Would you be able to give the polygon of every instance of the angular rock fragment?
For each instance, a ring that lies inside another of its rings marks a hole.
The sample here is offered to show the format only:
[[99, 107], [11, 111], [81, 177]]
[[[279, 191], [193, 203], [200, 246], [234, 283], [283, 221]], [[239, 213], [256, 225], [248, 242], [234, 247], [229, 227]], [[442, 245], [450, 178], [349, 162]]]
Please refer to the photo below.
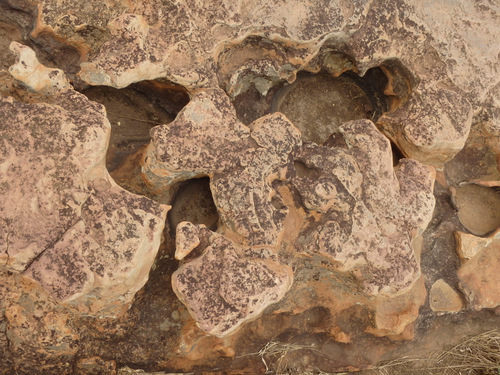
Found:
[[9, 68], [9, 73], [16, 79], [21, 82], [31, 90], [35, 92], [49, 94], [70, 89], [70, 85], [63, 71], [59, 69], [50, 69], [40, 64], [37, 59], [35, 52], [28, 47], [16, 42], [12, 42], [10, 46], [11, 51], [17, 56], [18, 62]]
[[[39, 282], [59, 301], [71, 304], [83, 312], [115, 315], [128, 307], [135, 293], [144, 285], [159, 246], [167, 208], [144, 197], [134, 195], [118, 187], [111, 179], [105, 168], [105, 155], [110, 129], [103, 107], [71, 89], [61, 70], [46, 69], [37, 62], [32, 51], [17, 44], [12, 45], [18, 53], [18, 63], [10, 69], [14, 77], [30, 89], [31, 94], [22, 101], [9, 97], [0, 97], [2, 150], [0, 161], [2, 171], [0, 189], [5, 203], [0, 208], [0, 221], [4, 240], [0, 245], [0, 259], [10, 268], [21, 272]], [[43, 94], [45, 103], [38, 102], [37, 95]]]
[[[223, 236], [209, 231], [203, 227], [190, 228], [193, 237], [197, 231], [200, 236], [208, 237], [208, 245], [203, 250], [202, 255], [195, 259], [182, 264], [172, 277], [172, 286], [180, 300], [185, 304], [200, 328], [209, 333], [221, 337], [232, 333], [243, 323], [260, 315], [265, 308], [271, 304], [279, 301], [290, 288], [292, 281], [292, 271], [290, 267], [282, 265], [272, 259], [263, 256], [259, 257], [246, 255], [245, 250]], [[179, 231], [186, 231], [182, 227], [178, 226]], [[189, 241], [194, 245], [198, 241]]]
[[368, 327], [367, 332], [371, 333], [376, 336], [396, 336], [401, 335], [406, 339], [413, 339], [413, 330], [410, 325], [418, 318], [418, 311], [420, 307], [424, 302], [427, 295], [423, 278], [421, 276], [411, 287], [408, 292], [393, 298], [386, 298], [382, 297], [377, 299], [375, 303], [374, 323], [374, 327]]
[[442, 279], [438, 279], [432, 286], [430, 292], [429, 298], [430, 306], [433, 311], [437, 313], [455, 313], [461, 311], [463, 308], [463, 304], [462, 300], [456, 291], [447, 283]]
[[459, 242], [461, 246], [459, 250], [459, 254], [466, 254], [469, 259], [465, 259], [457, 274], [463, 291], [470, 305], [476, 310], [480, 310], [486, 308], [495, 308], [500, 306], [500, 274], [498, 271], [500, 268], [500, 229], [488, 237], [486, 242], [478, 243], [472, 251], [464, 248], [468, 243], [464, 241]]

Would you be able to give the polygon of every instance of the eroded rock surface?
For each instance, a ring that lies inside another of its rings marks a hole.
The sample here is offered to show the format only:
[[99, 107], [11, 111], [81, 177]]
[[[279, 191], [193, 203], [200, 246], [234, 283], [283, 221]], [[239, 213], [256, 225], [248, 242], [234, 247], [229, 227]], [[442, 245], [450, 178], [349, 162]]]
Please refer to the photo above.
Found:
[[144, 285], [160, 242], [161, 230], [164, 225], [167, 208], [145, 198], [134, 195], [118, 187], [109, 177], [104, 164], [110, 128], [102, 106], [91, 101], [71, 88], [62, 71], [54, 69], [48, 69], [37, 63], [34, 53], [26, 47], [15, 44], [11, 46], [18, 54], [18, 62], [10, 70], [13, 76], [33, 94], [21, 90], [24, 100], [1, 96], [2, 130], [3, 142], [1, 188], [5, 203], [0, 210], [4, 238], [1, 251], [2, 260], [6, 266], [38, 281], [59, 301], [69, 303], [85, 312], [116, 314], [130, 303], [136, 291]]
[[[186, 223], [178, 225], [178, 230], [187, 238], [183, 238], [183, 243], [178, 252], [188, 244], [204, 252], [201, 256], [182, 265], [172, 276], [172, 282], [174, 290], [181, 300], [188, 308], [200, 327], [209, 333], [219, 336], [225, 336], [239, 327], [243, 322], [258, 317], [267, 306], [280, 300], [292, 285], [292, 272], [291, 268], [279, 264], [272, 256], [272, 250], [260, 248], [258, 252], [242, 248], [224, 237], [199, 226], [195, 227]], [[203, 245], [194, 246], [202, 241], [199, 237], [203, 237]]]
[[[418, 338], [441, 313], [459, 323], [464, 310], [499, 309], [498, 215], [492, 204], [470, 198], [466, 205], [449, 191], [467, 192], [471, 185], [497, 195], [500, 166], [498, 7], [491, 2], [445, 1], [438, 4], [413, 0], [301, 2], [297, 0], [213, 1], [128, 1], [6, 0], [0, 7], [0, 46], [8, 46], [11, 40], [31, 45], [10, 44], [19, 62], [1, 52], [0, 91], [0, 192], [4, 199], [0, 209], [0, 372], [115, 373], [120, 366], [179, 372], [215, 369], [263, 373], [280, 367], [255, 354], [275, 344], [298, 349], [276, 359], [293, 373], [347, 371], [370, 366], [397, 346], [396, 341]], [[160, 102], [171, 100], [167, 86], [182, 92], [182, 105], [172, 111], [157, 108], [152, 92], [159, 88]], [[192, 215], [185, 207], [193, 211], [199, 191], [186, 188], [191, 181], [202, 181], [206, 214]], [[120, 126], [120, 116], [128, 117], [127, 126], [114, 134], [109, 147], [110, 123]], [[355, 87], [329, 91], [332, 81], [355, 83]], [[117, 101], [113, 115], [93, 101]], [[480, 205], [493, 219], [486, 223], [473, 214]], [[280, 100], [286, 91], [294, 93], [286, 107]], [[169, 204], [174, 204], [178, 205], [164, 227]], [[308, 78], [319, 91], [304, 87]]]
[[[340, 147], [329, 147], [310, 144], [302, 145], [299, 131], [280, 113], [263, 117], [246, 127], [237, 120], [226, 96], [219, 90], [197, 94], [172, 123], [155, 128], [145, 167], [145, 175], [151, 182], [158, 181], [167, 185], [185, 176], [209, 175], [215, 204], [221, 216], [222, 227], [219, 231], [262, 253], [265, 245], [273, 253], [282, 254], [292, 248], [296, 253], [321, 254], [335, 261], [339, 270], [345, 272], [352, 271], [368, 294], [392, 296], [406, 292], [421, 275], [412, 240], [423, 231], [431, 217], [434, 205], [432, 191], [434, 175], [432, 170], [412, 160], [405, 160], [394, 170], [390, 143], [369, 120], [358, 120], [342, 125], [336, 135]], [[174, 277], [174, 289], [188, 307], [202, 328], [221, 335], [236, 328], [244, 317], [233, 318], [234, 311], [213, 307], [214, 302], [222, 292], [223, 285], [207, 288], [217, 271], [206, 274], [204, 268], [225, 272], [217, 253], [224, 249], [204, 244], [205, 252], [199, 258], [184, 265]], [[288, 212], [276, 184], [285, 183], [287, 176], [304, 205], [295, 225], [303, 228], [297, 233], [292, 233], [293, 228], [285, 228]], [[184, 241], [196, 247], [201, 241], [179, 228], [177, 243], [177, 259], [183, 259], [191, 248]], [[234, 258], [233, 263], [247, 264], [245, 257], [238, 261], [238, 251], [224, 256]], [[210, 321], [223, 318], [226, 325], [222, 329]], [[248, 320], [254, 316], [255, 308], [246, 312]], [[282, 262], [283, 273], [287, 269], [286, 262]]]

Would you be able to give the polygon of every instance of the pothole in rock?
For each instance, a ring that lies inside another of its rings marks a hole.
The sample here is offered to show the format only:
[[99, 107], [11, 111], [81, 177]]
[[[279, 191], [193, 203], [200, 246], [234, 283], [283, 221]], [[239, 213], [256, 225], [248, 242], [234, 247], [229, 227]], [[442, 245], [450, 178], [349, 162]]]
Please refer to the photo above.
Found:
[[210, 187], [210, 180], [207, 176], [202, 178], [192, 179], [180, 183], [171, 203], [172, 207], [168, 215], [168, 221], [170, 232], [173, 235], [178, 224], [183, 221], [188, 221], [194, 224], [203, 224], [210, 230], [214, 231], [218, 228], [219, 216], [213, 198]]
[[458, 211], [458, 217], [463, 226], [473, 234], [479, 236], [486, 236], [500, 227], [500, 188], [496, 187], [490, 187], [474, 184], [468, 184], [452, 190], [453, 201]]
[[189, 95], [183, 87], [170, 83], [165, 83], [157, 81], [143, 81], [129, 86], [123, 89], [118, 89], [106, 86], [99, 86], [91, 87], [83, 91], [88, 98], [104, 105], [111, 125], [111, 135], [106, 158], [106, 166], [111, 175], [120, 186], [135, 193], [148, 195], [139, 177], [141, 154], [150, 141], [150, 129], [156, 125], [168, 123], [174, 120], [176, 115], [189, 102]]
[[387, 112], [387, 102], [384, 89], [388, 81], [381, 68], [372, 68], [362, 77], [350, 71], [336, 77], [325, 74], [313, 75], [309, 73], [299, 73], [295, 82], [277, 91], [274, 97], [272, 107], [273, 112], [282, 112], [301, 130], [304, 141], [321, 144], [345, 122], [358, 119], [369, 119], [375, 122], [383, 112]]

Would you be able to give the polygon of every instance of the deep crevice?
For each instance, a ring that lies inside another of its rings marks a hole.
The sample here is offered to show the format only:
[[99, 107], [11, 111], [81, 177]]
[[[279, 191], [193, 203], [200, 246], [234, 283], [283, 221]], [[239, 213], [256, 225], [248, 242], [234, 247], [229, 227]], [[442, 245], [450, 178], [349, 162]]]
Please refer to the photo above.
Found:
[[403, 154], [403, 153], [394, 142], [390, 141], [391, 148], [393, 157], [393, 166], [394, 166], [398, 165], [400, 160], [407, 157]]
[[369, 119], [375, 123], [385, 113], [392, 112], [408, 101], [414, 87], [418, 85], [418, 79], [397, 59], [389, 59], [370, 69], [360, 76], [356, 61], [343, 50], [345, 46], [333, 40], [325, 41], [317, 55], [304, 66], [300, 66], [298, 57], [304, 52], [304, 45], [285, 43], [258, 36], [250, 36], [236, 44], [227, 44], [217, 58], [217, 73], [219, 84], [232, 100], [238, 119], [248, 125], [260, 117], [273, 112], [282, 112], [302, 131], [304, 141], [323, 144], [343, 122], [359, 119]]
[[335, 133], [339, 126], [351, 120], [362, 119], [369, 119], [375, 122], [388, 108], [388, 102], [384, 90], [388, 81], [382, 69], [377, 67], [370, 69], [362, 78], [352, 71], [348, 71], [337, 77], [323, 73], [313, 74], [306, 72], [299, 73], [295, 82], [277, 91], [274, 97], [271, 112], [282, 112], [301, 130], [304, 141], [321, 144], [327, 141], [331, 134]]
[[194, 224], [202, 224], [214, 232], [218, 228], [219, 220], [219, 216], [214, 201], [210, 187], [210, 177], [203, 177], [201, 178], [191, 179], [181, 182], [178, 186], [172, 200], [172, 207], [168, 216], [168, 223], [171, 237], [175, 235], [175, 231], [178, 224], [183, 221], [188, 221]]
[[179, 111], [189, 102], [189, 96], [186, 89], [181, 86], [171, 83], [157, 80], [139, 82], [122, 89], [118, 89], [107, 86], [93, 86], [82, 91], [89, 99], [103, 104], [106, 109], [107, 116], [111, 124], [111, 136], [106, 158], [106, 166], [111, 175], [120, 186], [134, 193], [152, 197], [140, 176], [140, 165], [143, 151], [150, 142], [150, 129], [157, 125], [169, 123], [174, 120]]

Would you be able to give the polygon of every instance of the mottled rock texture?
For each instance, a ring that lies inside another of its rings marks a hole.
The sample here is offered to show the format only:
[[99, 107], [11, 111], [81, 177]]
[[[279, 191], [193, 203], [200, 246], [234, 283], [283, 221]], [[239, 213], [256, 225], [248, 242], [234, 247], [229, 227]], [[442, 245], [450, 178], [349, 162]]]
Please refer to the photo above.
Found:
[[[279, 301], [291, 286], [293, 275], [291, 268], [281, 265], [265, 253], [273, 253], [266, 249], [261, 249], [257, 252], [239, 247], [229, 240], [203, 227], [190, 228], [190, 234], [184, 224], [179, 224], [178, 231], [186, 235], [189, 245], [203, 251], [202, 255], [194, 260], [185, 263], [175, 272], [172, 278], [173, 287], [182, 302], [187, 306], [201, 328], [211, 334], [219, 336], [224, 336], [235, 330], [245, 321], [258, 317], [268, 305]], [[205, 246], [195, 245], [203, 240]], [[183, 248], [188, 244], [182, 243]]]
[[103, 163], [109, 136], [109, 124], [102, 106], [91, 101], [71, 88], [62, 71], [46, 68], [38, 63], [32, 51], [14, 42], [11, 47], [18, 55], [18, 62], [9, 69], [13, 77], [27, 89], [19, 89], [25, 100], [1, 96], [2, 126], [1, 192], [4, 200], [0, 213], [3, 237], [1, 258], [7, 268], [19, 271], [41, 283], [55, 298], [87, 313], [117, 314], [127, 307], [136, 292], [144, 285], [159, 246], [167, 208], [145, 198], [134, 195], [120, 188], [110, 178]]
[[[0, 47], [9, 45], [17, 60], [0, 50], [0, 239], [0, 373], [115, 373], [120, 366], [172, 372], [211, 371], [281, 372], [278, 365], [287, 362], [291, 373], [329, 372], [369, 367], [403, 341], [422, 335], [442, 313], [453, 312], [457, 322], [464, 310], [498, 309], [499, 300], [498, 191], [500, 184], [499, 8], [493, 1], [326, 1], [272, 0], [228, 1], [166, 0], [131, 1], [8, 0], [0, 3]], [[276, 353], [274, 366], [260, 349], [282, 345], [287, 354]], [[207, 216], [192, 214], [197, 196], [207, 202]], [[487, 203], [470, 189], [485, 191], [493, 204]]]

